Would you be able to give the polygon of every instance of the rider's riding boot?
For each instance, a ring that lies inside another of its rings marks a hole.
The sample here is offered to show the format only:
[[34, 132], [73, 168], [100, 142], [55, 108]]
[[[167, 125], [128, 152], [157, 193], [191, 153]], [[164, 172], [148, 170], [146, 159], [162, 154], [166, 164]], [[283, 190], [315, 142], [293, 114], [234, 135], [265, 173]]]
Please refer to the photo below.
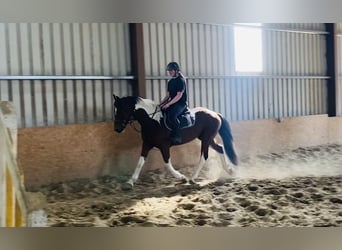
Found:
[[170, 139], [173, 144], [178, 144], [182, 142], [181, 134], [179, 129], [175, 129], [173, 130], [172, 130], [170, 135]]

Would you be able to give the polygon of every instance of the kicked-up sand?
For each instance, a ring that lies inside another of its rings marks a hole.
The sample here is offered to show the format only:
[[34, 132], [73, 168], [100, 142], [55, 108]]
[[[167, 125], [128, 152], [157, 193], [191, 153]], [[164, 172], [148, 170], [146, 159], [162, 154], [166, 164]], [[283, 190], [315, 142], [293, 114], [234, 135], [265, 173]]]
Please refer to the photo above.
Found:
[[[130, 175], [118, 176], [106, 176], [93, 180], [84, 179], [42, 186], [38, 191], [46, 195], [47, 203], [44, 209], [47, 214], [48, 226], [55, 227], [85, 226], [90, 227], [149, 226], [191, 227], [196, 226], [223, 227], [338, 227], [342, 226], [342, 145], [333, 144], [307, 148], [299, 148], [295, 150], [277, 154], [273, 153], [254, 157], [241, 159], [236, 176], [230, 177], [222, 168], [214, 152], [211, 152], [209, 161], [202, 170], [197, 184], [181, 183], [163, 169], [143, 172], [132, 190], [126, 191], [122, 190], [123, 183], [129, 179]], [[188, 177], [195, 171], [195, 167], [183, 167], [178, 170]]]

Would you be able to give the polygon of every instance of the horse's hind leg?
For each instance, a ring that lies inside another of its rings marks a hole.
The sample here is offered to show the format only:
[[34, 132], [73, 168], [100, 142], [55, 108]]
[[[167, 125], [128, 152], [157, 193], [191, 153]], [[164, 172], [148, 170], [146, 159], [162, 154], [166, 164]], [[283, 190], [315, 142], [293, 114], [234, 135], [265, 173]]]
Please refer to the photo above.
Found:
[[195, 179], [197, 179], [200, 172], [204, 165], [206, 161], [203, 155], [201, 155], [200, 161], [196, 170], [193, 174], [191, 178], [191, 180], [194, 184], [195, 183]]
[[202, 139], [201, 148], [201, 156], [200, 161], [197, 168], [191, 178], [191, 181], [195, 183], [195, 179], [197, 179], [200, 172], [206, 162], [208, 158], [209, 144], [205, 142]]
[[232, 175], [234, 171], [234, 169], [233, 168], [229, 166], [229, 163], [226, 158], [224, 149], [223, 145], [217, 144], [214, 139], [210, 142], [210, 145], [214, 150], [218, 152], [221, 160], [222, 165], [225, 171], [230, 175]]

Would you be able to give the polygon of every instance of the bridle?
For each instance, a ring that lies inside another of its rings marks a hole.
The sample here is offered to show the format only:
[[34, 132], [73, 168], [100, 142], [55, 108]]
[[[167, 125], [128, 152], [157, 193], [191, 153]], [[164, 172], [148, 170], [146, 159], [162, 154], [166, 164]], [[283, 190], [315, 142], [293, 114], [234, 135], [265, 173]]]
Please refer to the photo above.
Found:
[[[133, 123], [134, 119], [134, 118], [133, 114], [129, 116], [128, 120], [124, 119], [125, 120], [122, 120], [120, 125], [124, 127], [128, 126], [126, 125], [129, 124], [131, 125]], [[114, 122], [116, 119], [116, 108], [114, 108]], [[134, 114], [134, 111], [133, 112]]]
[[[141, 131], [138, 130], [134, 124], [135, 119], [134, 118], [134, 112], [137, 110], [135, 109], [129, 117], [128, 120], [122, 120], [121, 126], [123, 123], [126, 127], [128, 123], [136, 132], [140, 133]], [[153, 119], [155, 115], [159, 112], [161, 112], [161, 110], [158, 105], [156, 105], [155, 110], [151, 113], [148, 114], [148, 116], [152, 119]], [[114, 111], [114, 119], [115, 121], [116, 112], [115, 108]]]

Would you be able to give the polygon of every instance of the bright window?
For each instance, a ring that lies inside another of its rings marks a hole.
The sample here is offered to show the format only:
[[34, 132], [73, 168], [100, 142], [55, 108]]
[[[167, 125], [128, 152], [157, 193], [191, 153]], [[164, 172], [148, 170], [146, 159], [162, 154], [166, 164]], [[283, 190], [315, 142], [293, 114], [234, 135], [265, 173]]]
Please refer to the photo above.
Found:
[[259, 24], [239, 24], [234, 27], [234, 37], [235, 59], [235, 72], [262, 72], [263, 68], [262, 53], [262, 32]]

